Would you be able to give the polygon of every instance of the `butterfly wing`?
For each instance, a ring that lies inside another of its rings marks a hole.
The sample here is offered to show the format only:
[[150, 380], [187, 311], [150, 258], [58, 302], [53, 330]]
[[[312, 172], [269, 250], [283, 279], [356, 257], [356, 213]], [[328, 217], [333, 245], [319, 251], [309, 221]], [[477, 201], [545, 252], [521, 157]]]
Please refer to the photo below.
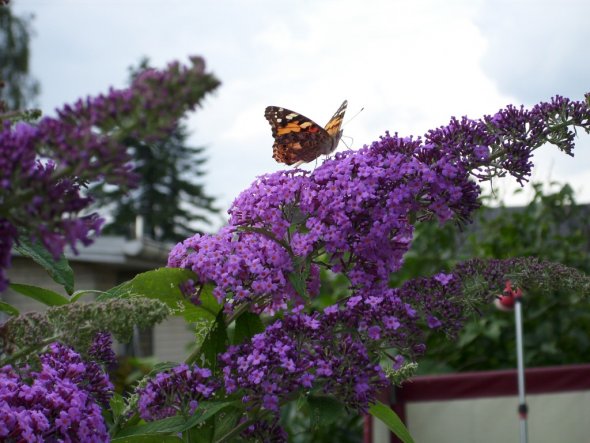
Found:
[[302, 162], [310, 162], [314, 160], [322, 154], [331, 149], [333, 141], [333, 137], [323, 128], [303, 115], [287, 109], [273, 106], [268, 106], [265, 111], [265, 117], [270, 123], [274, 139], [273, 150], [273, 157], [276, 161], [290, 165]]
[[344, 101], [326, 125], [325, 129], [331, 137], [335, 138], [335, 149], [340, 137], [341, 133], [340, 129], [342, 124], [345, 112], [347, 108], [347, 100]]

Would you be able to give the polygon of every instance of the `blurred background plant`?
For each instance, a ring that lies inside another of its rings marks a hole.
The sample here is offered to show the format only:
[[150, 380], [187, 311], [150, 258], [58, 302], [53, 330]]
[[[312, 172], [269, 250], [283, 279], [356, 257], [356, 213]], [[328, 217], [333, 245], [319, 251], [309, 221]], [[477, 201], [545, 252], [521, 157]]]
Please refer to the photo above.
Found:
[[[539, 183], [532, 183], [534, 194], [530, 204], [520, 208], [507, 207], [496, 197], [486, 197], [487, 207], [481, 211], [475, 224], [467, 232], [454, 234], [448, 228], [424, 224], [419, 226], [414, 246], [407, 256], [402, 275], [406, 276], [428, 272], [427, 266], [436, 269], [448, 267], [463, 257], [500, 258], [523, 256], [532, 256], [561, 263], [587, 273], [590, 271], [588, 205], [577, 205], [574, 192], [568, 184], [552, 183], [548, 188]], [[590, 352], [590, 303], [582, 294], [557, 292], [550, 295], [531, 292], [525, 295], [523, 308], [525, 365], [529, 367], [568, 364], [587, 362]], [[423, 373], [514, 368], [516, 364], [514, 328], [514, 317], [491, 306], [482, 311], [482, 316], [467, 323], [456, 342], [445, 342], [432, 335], [428, 343], [429, 351], [418, 369]], [[439, 252], [440, 262], [435, 262]], [[447, 245], [442, 251], [440, 245]]]
[[0, 8], [0, 81], [3, 86], [0, 90], [0, 101], [4, 102], [5, 109], [0, 108], [0, 112], [21, 110], [35, 105], [36, 98], [40, 90], [40, 84], [30, 73], [30, 41], [33, 34], [32, 22], [33, 16], [15, 16], [8, 2]]

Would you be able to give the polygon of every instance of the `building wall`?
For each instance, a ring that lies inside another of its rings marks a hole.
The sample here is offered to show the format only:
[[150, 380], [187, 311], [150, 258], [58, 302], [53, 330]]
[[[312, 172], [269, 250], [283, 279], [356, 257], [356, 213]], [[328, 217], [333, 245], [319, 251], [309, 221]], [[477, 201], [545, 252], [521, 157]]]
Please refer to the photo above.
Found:
[[174, 361], [178, 362], [182, 361], [188, 356], [189, 352], [188, 348], [195, 339], [190, 325], [186, 323], [182, 317], [169, 317], [166, 321], [156, 326], [154, 330], [153, 341], [154, 339], [154, 355], [161, 361]]
[[[117, 284], [117, 272], [116, 268], [98, 264], [74, 262], [69, 262], [75, 274], [75, 286], [76, 290], [84, 289], [107, 290]], [[55, 291], [67, 297], [68, 296], [62, 286], [54, 282], [44, 269], [30, 259], [19, 257], [13, 257], [12, 266], [7, 272], [9, 280], [13, 283], [17, 283], [38, 286]], [[19, 309], [21, 313], [33, 311], [42, 311], [46, 309], [45, 305], [9, 289], [1, 294], [2, 300], [13, 305]], [[92, 296], [88, 296], [88, 300], [92, 299]]]
[[[380, 396], [380, 400], [391, 406], [405, 423], [416, 443], [457, 443], [461, 442], [478, 443], [519, 442], [520, 428], [517, 370], [501, 370], [455, 373], [414, 377], [399, 387], [383, 391]], [[590, 405], [590, 364], [578, 364], [547, 367], [529, 368], [525, 370], [526, 400], [528, 408], [528, 440], [537, 443], [551, 443], [556, 442], [573, 443], [590, 442], [590, 421], [587, 416]], [[373, 418], [366, 421], [364, 443], [399, 443], [399, 439], [391, 436], [384, 424]]]
[[[409, 402], [406, 406], [407, 427], [416, 443], [454, 443], [461, 442], [482, 443], [515, 442], [519, 441], [519, 421], [517, 411], [518, 397], [502, 397], [460, 400], [424, 402]], [[590, 391], [529, 395], [526, 400], [529, 407], [528, 426], [529, 441], [537, 443], [574, 442], [588, 442], [590, 438], [590, 421], [587, 416], [590, 405]], [[373, 439], [373, 443], [390, 441], [386, 439]]]

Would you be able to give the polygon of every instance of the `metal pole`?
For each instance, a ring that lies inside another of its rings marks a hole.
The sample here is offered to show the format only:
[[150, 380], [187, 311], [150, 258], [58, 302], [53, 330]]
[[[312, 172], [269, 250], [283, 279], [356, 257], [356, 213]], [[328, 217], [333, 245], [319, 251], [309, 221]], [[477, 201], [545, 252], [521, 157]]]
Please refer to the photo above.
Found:
[[520, 424], [520, 443], [528, 443], [527, 418], [528, 408], [526, 403], [525, 390], [524, 362], [523, 355], [523, 341], [522, 318], [522, 297], [520, 293], [515, 294], [515, 316], [516, 334], [517, 356], [518, 391], [519, 399], [519, 404], [518, 409]]

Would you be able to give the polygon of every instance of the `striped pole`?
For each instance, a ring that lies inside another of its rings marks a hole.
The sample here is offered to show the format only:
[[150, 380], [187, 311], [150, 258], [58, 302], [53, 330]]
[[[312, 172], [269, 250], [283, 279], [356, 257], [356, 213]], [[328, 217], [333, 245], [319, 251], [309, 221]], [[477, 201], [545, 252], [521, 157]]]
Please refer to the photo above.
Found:
[[520, 428], [520, 443], [528, 443], [528, 432], [527, 423], [528, 407], [526, 402], [524, 368], [523, 345], [522, 310], [522, 293], [521, 289], [513, 289], [510, 281], [507, 281], [503, 294], [496, 301], [496, 306], [502, 310], [514, 310], [515, 316], [516, 340], [517, 362], [518, 393], [519, 397], [518, 413]]

